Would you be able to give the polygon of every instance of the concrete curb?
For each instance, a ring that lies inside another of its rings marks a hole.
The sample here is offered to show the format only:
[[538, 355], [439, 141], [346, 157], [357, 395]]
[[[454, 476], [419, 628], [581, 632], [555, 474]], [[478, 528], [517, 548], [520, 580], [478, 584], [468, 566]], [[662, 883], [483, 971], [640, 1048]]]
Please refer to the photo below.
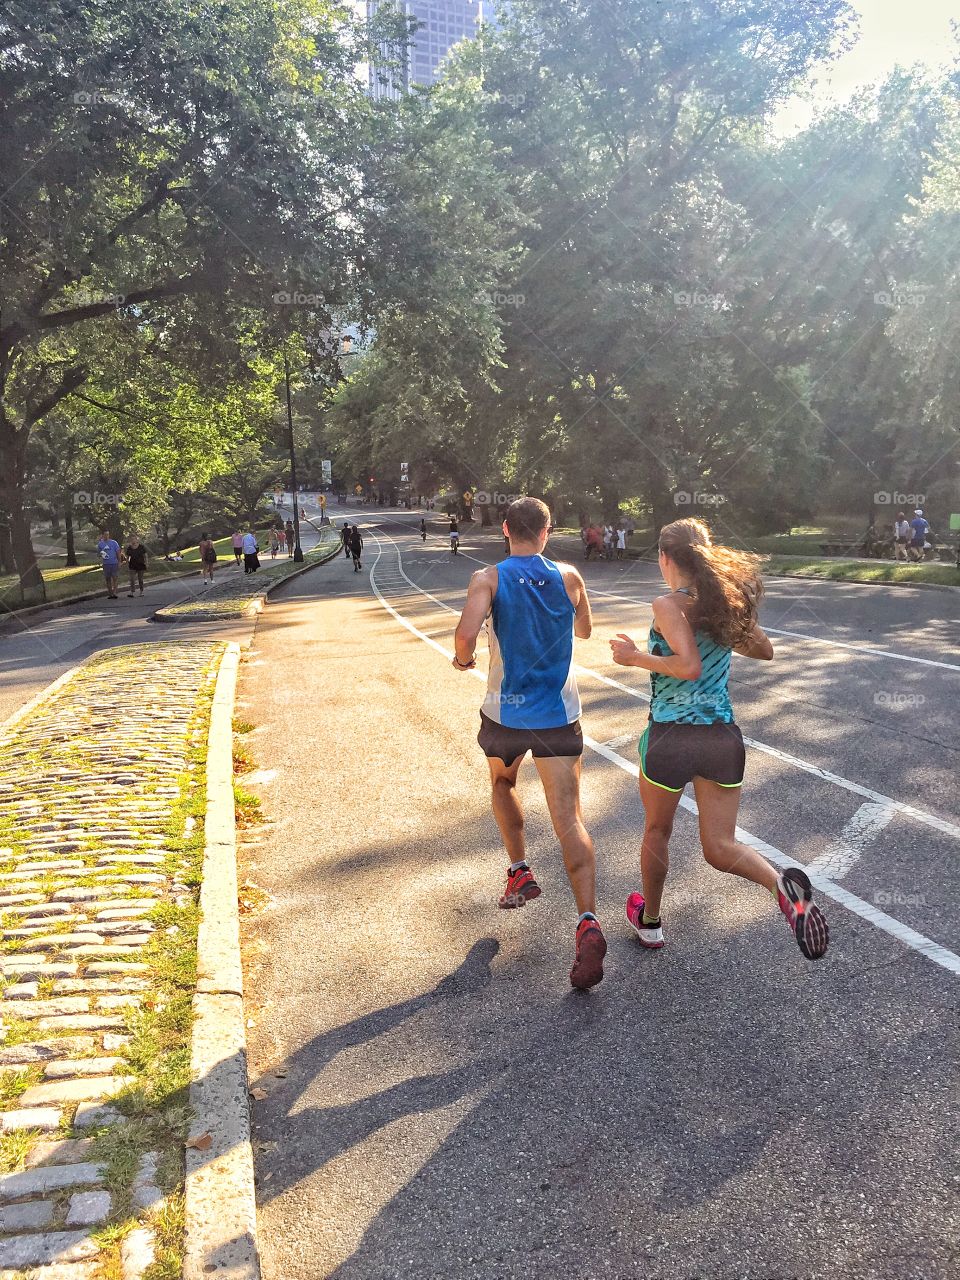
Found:
[[[239, 618], [250, 618], [261, 612], [271, 592], [292, 581], [304, 573], [328, 562], [336, 557], [342, 550], [342, 545], [338, 545], [327, 555], [318, 557], [269, 585], [259, 594], [251, 598]], [[207, 621], [215, 622], [231, 620], [220, 616], [205, 618], [187, 615], [181, 616], [164, 616], [167, 610], [173, 610], [179, 605], [198, 597], [185, 597], [181, 600], [175, 601], [150, 615], [150, 621], [169, 624], [184, 623], [195, 623]]]
[[198, 936], [198, 974], [191, 1056], [191, 1144], [186, 1149], [184, 1280], [205, 1280], [213, 1272], [227, 1280], [260, 1280], [249, 1105], [239, 933], [232, 747], [232, 722], [240, 653], [239, 644], [229, 643], [221, 660], [211, 711], [208, 739], [204, 861], [200, 898], [201, 920]]

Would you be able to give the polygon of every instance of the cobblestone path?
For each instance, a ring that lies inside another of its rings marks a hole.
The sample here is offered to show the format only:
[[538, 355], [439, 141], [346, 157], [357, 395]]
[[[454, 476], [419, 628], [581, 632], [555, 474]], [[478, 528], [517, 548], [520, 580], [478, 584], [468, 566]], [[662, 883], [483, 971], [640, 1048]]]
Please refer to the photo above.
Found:
[[195, 973], [196, 900], [202, 851], [205, 749], [209, 704], [223, 645], [207, 641], [164, 642], [105, 651], [0, 739], [0, 1184], [0, 1280], [132, 1280], [145, 1274], [173, 1275], [182, 1237], [182, 1146], [187, 1123], [190, 1009]]

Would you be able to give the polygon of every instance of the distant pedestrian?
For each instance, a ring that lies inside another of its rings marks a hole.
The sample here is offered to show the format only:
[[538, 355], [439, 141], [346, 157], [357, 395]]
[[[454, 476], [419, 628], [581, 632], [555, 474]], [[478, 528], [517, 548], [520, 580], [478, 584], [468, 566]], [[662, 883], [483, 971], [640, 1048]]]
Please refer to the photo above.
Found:
[[593, 554], [601, 554], [603, 550], [603, 534], [601, 529], [594, 524], [590, 524], [587, 528], [585, 536], [585, 559], [589, 561]]
[[214, 586], [214, 571], [218, 557], [214, 543], [207, 532], [204, 532], [199, 543], [199, 551], [201, 563], [201, 575], [203, 586], [210, 587]]
[[619, 525], [614, 529], [616, 540], [616, 556], [617, 560], [623, 560], [626, 548], [626, 530]]
[[269, 534], [269, 544], [271, 559], [275, 559], [279, 548], [279, 536], [276, 528], [271, 528]]
[[360, 572], [362, 567], [361, 562], [361, 557], [363, 546], [363, 541], [359, 526], [354, 525], [351, 531], [350, 540], [350, 550], [353, 560], [354, 568], [354, 572]]
[[287, 519], [285, 526], [285, 532], [288, 558], [293, 556], [295, 549], [296, 535], [292, 519]]
[[108, 599], [114, 600], [118, 598], [117, 592], [121, 550], [118, 543], [110, 534], [109, 529], [103, 528], [96, 548], [105, 579], [108, 592]]
[[286, 547], [286, 532], [282, 522], [278, 522], [276, 528], [279, 549], [282, 553]]
[[243, 533], [238, 529], [231, 534], [231, 542], [236, 564], [240, 566], [243, 553]]
[[608, 523], [604, 525], [602, 538], [603, 544], [603, 552], [605, 560], [612, 560], [614, 551], [615, 539], [613, 526]]
[[910, 524], [907, 520], [905, 512], [899, 511], [894, 524], [894, 544], [895, 560], [907, 561], [909, 558], [907, 549], [912, 536], [912, 532]]
[[345, 558], [350, 558], [351, 530], [350, 522], [345, 522], [341, 534], [342, 544]]
[[923, 515], [922, 509], [915, 509], [914, 517], [910, 522], [912, 533], [911, 541], [909, 547], [909, 555], [912, 560], [923, 561], [928, 532], [930, 527]]
[[124, 553], [124, 558], [127, 564], [129, 573], [129, 587], [128, 598], [133, 598], [136, 584], [139, 588], [140, 597], [144, 595], [144, 574], [146, 567], [146, 548], [140, 541], [137, 534], [132, 534]]
[[249, 529], [244, 533], [242, 547], [244, 558], [244, 574], [251, 574], [256, 572], [260, 566], [258, 555], [259, 548], [255, 534]]

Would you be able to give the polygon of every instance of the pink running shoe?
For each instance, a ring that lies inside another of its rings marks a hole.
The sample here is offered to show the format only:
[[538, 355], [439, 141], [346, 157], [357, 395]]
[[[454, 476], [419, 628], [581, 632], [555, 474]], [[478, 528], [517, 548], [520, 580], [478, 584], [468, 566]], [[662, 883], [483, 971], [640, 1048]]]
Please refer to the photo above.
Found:
[[655, 923], [643, 924], [644, 897], [640, 893], [635, 891], [629, 895], [626, 904], [626, 916], [629, 923], [636, 933], [641, 945], [649, 949], [661, 949], [664, 945], [664, 938], [661, 922], [659, 918]]
[[801, 868], [786, 868], [778, 877], [777, 896], [779, 907], [789, 924], [804, 956], [812, 960], [822, 958], [827, 949], [829, 941], [829, 929], [822, 911], [812, 900], [812, 887], [808, 876]]

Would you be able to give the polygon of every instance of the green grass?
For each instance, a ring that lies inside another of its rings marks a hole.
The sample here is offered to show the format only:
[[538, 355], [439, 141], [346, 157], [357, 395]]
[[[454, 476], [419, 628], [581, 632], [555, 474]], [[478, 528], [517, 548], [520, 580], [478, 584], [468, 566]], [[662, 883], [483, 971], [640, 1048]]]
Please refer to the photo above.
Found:
[[245, 828], [256, 824], [260, 821], [261, 813], [261, 801], [257, 796], [234, 783], [235, 816], [238, 827]]
[[948, 564], [935, 562], [912, 565], [901, 562], [885, 561], [861, 562], [822, 558], [792, 557], [788, 559], [774, 556], [763, 566], [766, 573], [787, 576], [815, 577], [830, 581], [847, 581], [869, 583], [930, 583], [960, 587], [960, 569]]
[[[66, 567], [61, 557], [40, 557], [38, 561], [44, 578], [47, 601], [53, 602], [104, 588], [104, 579], [96, 553], [82, 552], [77, 555], [81, 563], [75, 567]], [[182, 562], [166, 562], [160, 553], [149, 557], [145, 581], [167, 575], [184, 575], [196, 572], [200, 566], [199, 549], [195, 546], [183, 553]], [[0, 579], [0, 606], [12, 610], [44, 602], [40, 591], [27, 592], [21, 607], [17, 575], [2, 575]], [[218, 565], [233, 558], [232, 539], [228, 536], [214, 542], [219, 558]], [[125, 588], [127, 581], [126, 566], [121, 566], [119, 579], [121, 589]]]

